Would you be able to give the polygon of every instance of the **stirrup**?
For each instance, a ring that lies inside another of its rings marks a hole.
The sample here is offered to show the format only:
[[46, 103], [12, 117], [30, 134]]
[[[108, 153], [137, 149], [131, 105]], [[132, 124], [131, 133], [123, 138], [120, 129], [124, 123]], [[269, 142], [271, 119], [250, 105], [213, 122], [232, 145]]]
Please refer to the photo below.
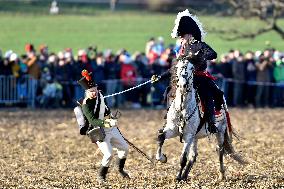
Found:
[[209, 124], [208, 122], [208, 128], [207, 129], [210, 133], [214, 134], [219, 132], [218, 128], [214, 125], [216, 124]]

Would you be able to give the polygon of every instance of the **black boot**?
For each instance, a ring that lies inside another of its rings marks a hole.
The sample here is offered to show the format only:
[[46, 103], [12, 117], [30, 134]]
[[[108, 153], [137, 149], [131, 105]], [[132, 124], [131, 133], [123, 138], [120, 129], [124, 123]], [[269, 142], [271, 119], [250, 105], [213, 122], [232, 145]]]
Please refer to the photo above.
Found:
[[217, 131], [217, 127], [216, 127], [214, 122], [208, 122], [208, 131], [213, 134], [217, 133], [218, 129]]
[[106, 177], [109, 167], [102, 166], [99, 168], [98, 175], [98, 180], [99, 182], [103, 182], [106, 181]]
[[213, 134], [218, 132], [218, 130], [215, 124], [215, 117], [214, 113], [210, 113], [208, 117], [208, 131]]
[[126, 158], [122, 158], [124, 159], [118, 159], [118, 164], [117, 162], [118, 166], [118, 170], [120, 174], [123, 178], [125, 178], [129, 179], [130, 178], [127, 172], [124, 171], [125, 161], [126, 163]]

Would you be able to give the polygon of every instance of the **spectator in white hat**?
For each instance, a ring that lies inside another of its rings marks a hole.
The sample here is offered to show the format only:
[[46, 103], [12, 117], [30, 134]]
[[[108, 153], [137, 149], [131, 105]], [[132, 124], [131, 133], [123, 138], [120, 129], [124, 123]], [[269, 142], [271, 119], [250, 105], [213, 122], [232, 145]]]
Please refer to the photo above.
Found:
[[20, 75], [20, 67], [18, 61], [18, 57], [16, 53], [12, 53], [9, 58], [9, 63], [11, 66], [11, 68], [13, 76], [15, 76], [17, 79]]

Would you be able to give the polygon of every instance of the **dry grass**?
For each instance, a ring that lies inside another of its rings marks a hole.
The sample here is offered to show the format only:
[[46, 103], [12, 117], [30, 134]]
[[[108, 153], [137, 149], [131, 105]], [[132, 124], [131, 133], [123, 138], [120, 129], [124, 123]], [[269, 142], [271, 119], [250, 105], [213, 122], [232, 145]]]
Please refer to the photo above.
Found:
[[[190, 175], [190, 180], [186, 183], [175, 183], [174, 178], [179, 166], [179, 157], [182, 146], [177, 138], [167, 141], [165, 145], [165, 151], [168, 156], [168, 163], [152, 165], [143, 157], [131, 148], [126, 167], [130, 174], [132, 179], [126, 181], [120, 178], [113, 163], [108, 176], [108, 183], [100, 186], [96, 181], [96, 173], [101, 159], [101, 155], [96, 146], [90, 142], [88, 138], [79, 135], [74, 116], [72, 111], [41, 111], [19, 110], [0, 110], [0, 188], [119, 188], [279, 188], [284, 187], [284, 120], [283, 116], [284, 110], [280, 109], [267, 109], [255, 110], [231, 109], [232, 124], [243, 138], [241, 141], [234, 141], [235, 148], [249, 160], [250, 164], [244, 167], [239, 165], [229, 158], [224, 159], [227, 170], [227, 181], [218, 181], [218, 173], [219, 165], [214, 146], [215, 140], [204, 139], [199, 141], [199, 156]], [[126, 137], [148, 154], [153, 157], [156, 149], [155, 137], [156, 131], [163, 124], [163, 111], [140, 110], [138, 111], [122, 111], [122, 116], [120, 120], [120, 128]]]

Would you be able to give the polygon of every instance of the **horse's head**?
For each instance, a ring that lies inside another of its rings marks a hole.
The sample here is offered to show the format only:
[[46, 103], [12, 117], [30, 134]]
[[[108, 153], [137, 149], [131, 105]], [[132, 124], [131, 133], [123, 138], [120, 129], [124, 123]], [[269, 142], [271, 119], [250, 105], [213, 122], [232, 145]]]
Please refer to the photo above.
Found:
[[193, 84], [193, 74], [194, 68], [192, 64], [190, 62], [186, 61], [179, 61], [176, 66], [177, 66], [177, 86], [180, 91], [184, 94], [192, 90]]

